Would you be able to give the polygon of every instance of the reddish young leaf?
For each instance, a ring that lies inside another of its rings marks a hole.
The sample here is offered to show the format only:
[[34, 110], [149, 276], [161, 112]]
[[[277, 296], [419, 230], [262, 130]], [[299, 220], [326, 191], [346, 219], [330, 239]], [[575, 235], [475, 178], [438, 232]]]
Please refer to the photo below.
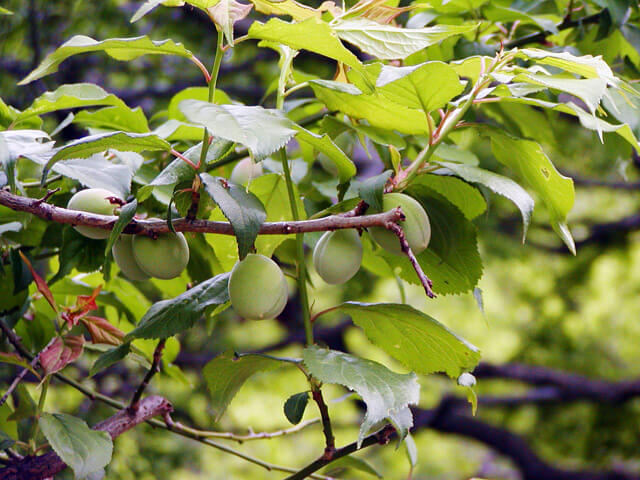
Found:
[[97, 310], [98, 307], [95, 301], [101, 290], [101, 286], [98, 286], [90, 296], [84, 295], [78, 296], [75, 305], [70, 307], [66, 307], [64, 312], [61, 315], [62, 319], [67, 322], [68, 326], [73, 326], [77, 325], [80, 319], [86, 316], [89, 311]]
[[108, 344], [116, 346], [120, 345], [125, 335], [121, 330], [114, 326], [107, 320], [100, 317], [90, 316], [86, 316], [80, 320], [87, 330], [91, 338], [92, 343], [97, 344]]
[[46, 376], [57, 372], [61, 370], [67, 365], [75, 361], [82, 353], [84, 345], [84, 338], [81, 336], [69, 336], [61, 337], [56, 336], [41, 352], [38, 360], [44, 371]]
[[37, 274], [37, 273], [26, 256], [24, 255], [22, 251], [19, 251], [20, 256], [27, 266], [31, 273], [36, 284], [38, 291], [43, 295], [55, 312], [58, 312], [57, 306], [54, 299], [52, 294], [45, 280]]

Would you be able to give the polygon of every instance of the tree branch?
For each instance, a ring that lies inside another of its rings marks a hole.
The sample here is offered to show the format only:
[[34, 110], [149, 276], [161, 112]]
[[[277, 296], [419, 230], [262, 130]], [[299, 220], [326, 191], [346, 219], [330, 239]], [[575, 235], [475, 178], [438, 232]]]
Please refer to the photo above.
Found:
[[[571, 20], [568, 16], [563, 19], [563, 21], [556, 25], [557, 30], [560, 31], [579, 26], [589, 24], [597, 24], [606, 11], [606, 9], [597, 13], [574, 20]], [[543, 43], [546, 39], [546, 37], [555, 33], [548, 30], [543, 31], [524, 36], [505, 44], [504, 49], [511, 49], [521, 47], [528, 44], [535, 43]]]
[[[395, 209], [390, 211], [377, 214], [361, 216], [335, 215], [317, 219], [296, 221], [276, 222], [267, 222], [262, 225], [259, 233], [265, 235], [305, 233], [352, 228], [368, 228], [376, 226], [386, 227], [390, 222], [395, 223], [401, 220], [403, 216], [401, 211]], [[118, 217], [100, 215], [70, 210], [41, 202], [37, 199], [15, 195], [6, 190], [0, 190], [0, 204], [5, 206], [15, 211], [24, 211], [46, 220], [75, 226], [79, 225], [90, 226], [108, 230], [112, 229]], [[228, 235], [235, 235], [230, 223], [225, 222], [202, 220], [189, 220], [182, 218], [172, 222], [176, 231], [187, 232], [214, 233]], [[142, 220], [134, 219], [124, 228], [124, 233], [135, 234], [145, 234], [151, 236], [169, 232], [166, 220]]]
[[[113, 439], [139, 424], [159, 415], [172, 411], [172, 406], [167, 400], [158, 396], [149, 396], [140, 402], [136, 410], [123, 409], [111, 417], [95, 425], [92, 429], [108, 432]], [[66, 465], [54, 451], [37, 457], [29, 456], [20, 461], [0, 470], [0, 480], [40, 480], [52, 477], [66, 468]]]
[[162, 353], [165, 347], [166, 339], [160, 339], [154, 351], [153, 356], [152, 364], [140, 385], [133, 395], [129, 408], [130, 411], [135, 412], [138, 408], [140, 400], [144, 392], [154, 375], [160, 371], [160, 363], [162, 359]]

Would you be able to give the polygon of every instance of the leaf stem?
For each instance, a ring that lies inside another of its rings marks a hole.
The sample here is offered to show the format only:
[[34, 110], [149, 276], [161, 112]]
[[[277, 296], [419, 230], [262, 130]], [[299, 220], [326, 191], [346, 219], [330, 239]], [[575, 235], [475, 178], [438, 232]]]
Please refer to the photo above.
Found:
[[216, 26], [217, 35], [216, 50], [213, 66], [211, 71], [209, 83], [208, 98], [209, 103], [213, 103], [217, 81], [219, 74], [221, 64], [224, 53], [223, 48], [223, 35], [219, 28]]

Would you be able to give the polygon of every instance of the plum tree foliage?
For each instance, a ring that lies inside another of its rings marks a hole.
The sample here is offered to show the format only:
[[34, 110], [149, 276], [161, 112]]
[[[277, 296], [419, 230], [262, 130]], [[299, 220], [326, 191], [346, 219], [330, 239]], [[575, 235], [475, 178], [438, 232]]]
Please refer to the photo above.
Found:
[[[232, 319], [234, 329], [248, 328], [241, 319], [273, 319], [283, 314], [303, 322], [306, 347], [292, 359], [237, 351], [217, 356], [202, 370], [217, 421], [239, 389], [256, 372], [295, 366], [309, 387], [283, 402], [287, 419], [300, 423], [310, 397], [318, 407], [324, 439], [315, 461], [304, 468], [270, 465], [242, 454], [243, 459], [298, 480], [348, 456], [350, 468], [366, 469], [350, 453], [396, 436], [412, 450], [410, 432], [421, 389], [416, 376], [441, 372], [472, 392], [479, 350], [435, 319], [406, 303], [369, 303], [364, 290], [345, 290], [345, 302], [318, 309], [309, 264], [327, 284], [340, 284], [362, 274], [364, 285], [378, 277], [422, 285], [428, 296], [479, 293], [477, 286], [483, 270], [475, 223], [494, 193], [509, 199], [521, 213], [525, 237], [536, 199], [549, 225], [573, 254], [576, 248], [567, 219], [575, 201], [574, 182], [554, 167], [549, 138], [556, 118], [568, 118], [625, 151], [639, 150], [634, 75], [640, 62], [637, 43], [637, 3], [606, 1], [583, 2], [543, 1], [527, 6], [494, 1], [409, 2], [366, 0], [309, 6], [293, 0], [146, 1], [140, 4], [131, 21], [145, 21], [163, 9], [183, 7], [199, 12], [211, 23], [217, 43], [213, 58], [198, 58], [190, 46], [154, 35], [116, 38], [75, 35], [46, 56], [19, 84], [28, 85], [55, 73], [73, 58], [97, 58], [96, 70], [115, 61], [141, 62], [140, 56], [170, 58], [202, 75], [202, 84], [160, 99], [153, 113], [130, 107], [104, 84], [65, 83], [31, 100], [22, 111], [0, 100], [0, 244], [4, 268], [0, 272], [0, 325], [16, 353], [0, 357], [41, 375], [40, 400], [30, 413], [3, 397], [1, 450], [12, 448], [0, 467], [0, 478], [50, 478], [69, 465], [78, 477], [97, 475], [108, 465], [113, 447], [111, 437], [155, 416], [154, 425], [207, 444], [207, 434], [171, 420], [169, 402], [144, 394], [155, 373], [186, 379], [172, 360], [197, 323], [215, 332], [218, 318]], [[249, 44], [280, 56], [269, 71], [272, 83], [260, 104], [244, 105], [218, 77], [228, 52]], [[131, 357], [150, 368], [127, 404], [89, 390], [62, 369], [80, 358], [94, 358], [91, 376]], [[333, 317], [348, 314], [369, 340], [412, 373], [399, 373], [378, 362], [315, 345], [314, 327]], [[47, 389], [59, 379], [121, 411], [92, 430], [79, 418], [45, 412]], [[324, 393], [326, 384], [343, 385], [363, 401], [366, 410], [353, 445], [336, 445]], [[374, 170], [357, 170], [356, 151], [368, 156]], [[476, 150], [490, 151], [493, 162], [480, 165]], [[52, 114], [74, 111], [58, 125]], [[124, 297], [148, 299], [149, 309]], [[235, 30], [240, 20], [249, 29], [240, 36]], [[322, 58], [331, 69], [311, 69]], [[291, 296], [285, 274], [296, 282]], [[80, 281], [91, 272], [91, 284]]]

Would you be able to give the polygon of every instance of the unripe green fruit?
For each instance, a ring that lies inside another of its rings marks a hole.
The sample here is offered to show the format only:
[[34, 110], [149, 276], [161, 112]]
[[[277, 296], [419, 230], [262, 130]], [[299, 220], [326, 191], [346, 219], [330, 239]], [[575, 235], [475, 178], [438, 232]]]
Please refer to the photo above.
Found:
[[[68, 209], [104, 215], [115, 215], [119, 205], [110, 202], [108, 198], [113, 197], [118, 198], [118, 195], [105, 189], [88, 189], [82, 190], [73, 195], [67, 206]], [[109, 237], [111, 231], [95, 227], [79, 226], [73, 227], [80, 233], [86, 237], [94, 239], [104, 239]]]
[[182, 233], [169, 233], [160, 234], [156, 240], [146, 236], [138, 235], [133, 238], [132, 245], [133, 256], [140, 269], [149, 276], [162, 279], [171, 279], [179, 276], [186, 267], [189, 260], [189, 249], [185, 238]]
[[[418, 254], [427, 248], [431, 235], [430, 223], [427, 214], [421, 204], [413, 198], [405, 194], [399, 193], [388, 193], [383, 196], [383, 211], [388, 211], [397, 207], [401, 208], [405, 216], [405, 220], [399, 223], [403, 230], [407, 241], [414, 254]], [[385, 250], [392, 254], [403, 255], [398, 237], [392, 232], [383, 227], [372, 227], [369, 231], [374, 240]]]
[[131, 280], [147, 280], [149, 277], [139, 266], [134, 257], [133, 250], [133, 235], [121, 234], [115, 242], [112, 248], [112, 253], [115, 261], [124, 275]]
[[245, 158], [237, 163], [233, 169], [230, 178], [231, 181], [239, 185], [244, 185], [249, 182], [249, 181], [262, 175], [263, 173], [262, 162], [254, 163], [251, 158]]
[[288, 300], [288, 290], [286, 280], [279, 266], [272, 260], [263, 255], [249, 254], [241, 261], [235, 264], [231, 273], [228, 287], [231, 304], [238, 315], [248, 319], [269, 319], [277, 317], [283, 310]]
[[340, 284], [344, 283], [353, 277], [360, 268], [362, 259], [363, 251], [361, 240], [356, 230], [352, 229], [345, 229], [324, 233], [314, 248], [313, 257], [313, 261], [316, 271], [324, 281], [330, 284]]

